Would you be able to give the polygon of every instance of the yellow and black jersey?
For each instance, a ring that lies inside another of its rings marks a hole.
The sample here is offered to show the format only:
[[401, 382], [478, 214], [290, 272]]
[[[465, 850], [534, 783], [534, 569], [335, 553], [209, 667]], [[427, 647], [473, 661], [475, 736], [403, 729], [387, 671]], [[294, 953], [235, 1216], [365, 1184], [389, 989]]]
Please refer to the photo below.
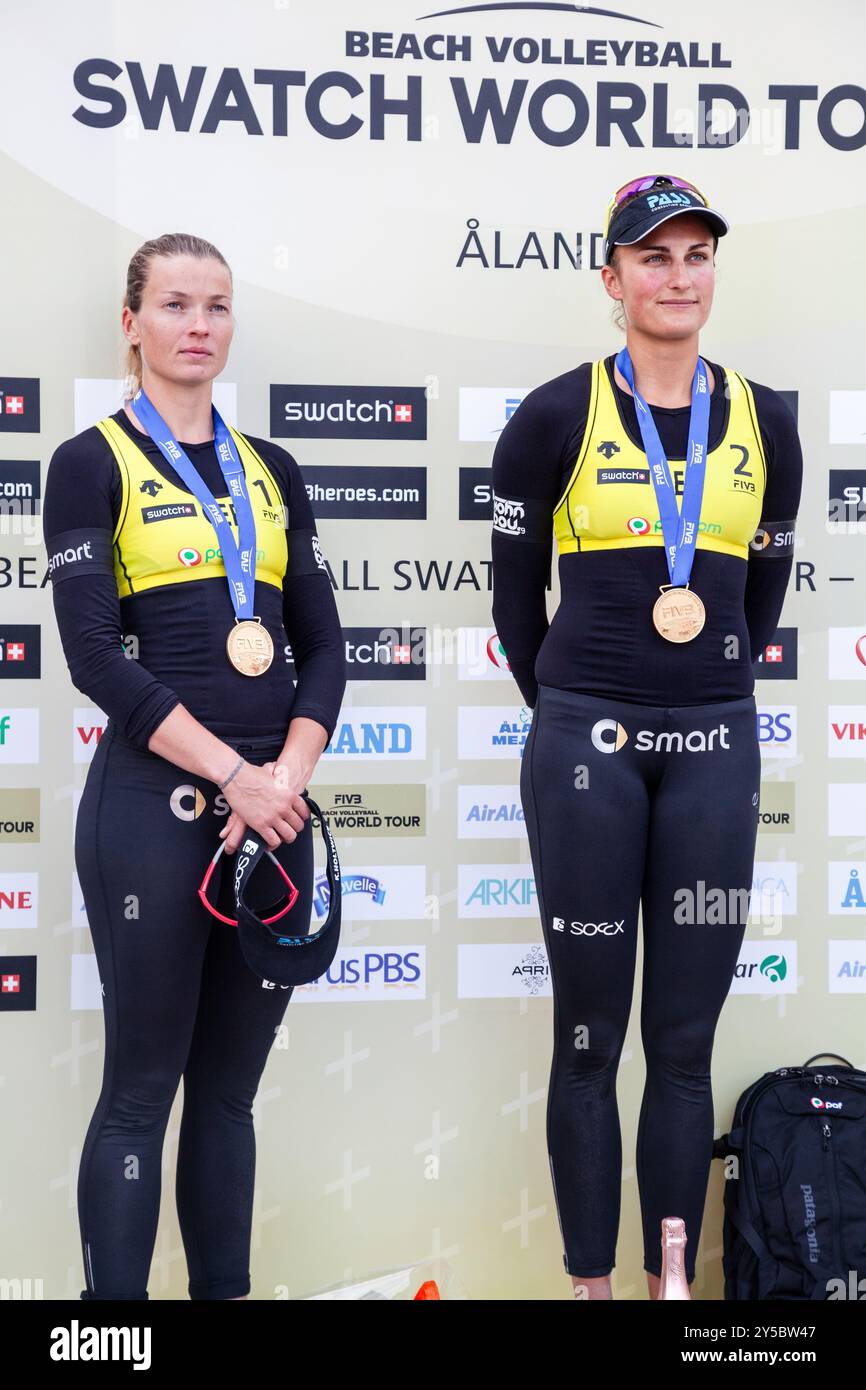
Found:
[[[493, 620], [510, 666], [527, 703], [534, 705], [537, 683], [658, 705], [697, 704], [751, 694], [754, 687], [753, 663], [775, 631], [790, 570], [802, 475], [802, 455], [794, 417], [781, 395], [711, 361], [713, 380], [702, 507], [690, 585], [705, 603], [707, 618], [703, 631], [688, 644], [669, 644], [654, 628], [650, 615], [661, 585], [670, 583], [660, 515], [632, 395], [615, 381], [613, 355], [569, 371], [530, 392], [502, 431], [493, 457]], [[681, 507], [690, 409], [650, 406]], [[553, 538], [559, 555], [560, 605], [548, 626], [545, 597]], [[773, 557], [779, 565], [756, 563]]]
[[[121, 482], [120, 511], [112, 537], [114, 570], [120, 598], [165, 585], [221, 576], [225, 585], [226, 575], [216, 531], [197, 500], [185, 486], [167, 476], [154, 476], [153, 459], [113, 416], [98, 421], [96, 427], [106, 439], [117, 463]], [[256, 526], [256, 581], [281, 589], [289, 561], [286, 530], [288, 509], [274, 474], [243, 434], [228, 425], [242, 463]], [[238, 523], [232, 500], [226, 495], [221, 505], [237, 541]]]
[[[74, 684], [115, 720], [120, 733], [142, 746], [175, 705], [182, 702], [198, 720], [218, 735], [285, 733], [289, 719], [302, 715], [317, 720], [332, 735], [345, 686], [345, 654], [333, 588], [300, 469], [292, 456], [275, 444], [231, 429], [243, 466], [256, 526], [255, 612], [274, 639], [275, 656], [268, 670], [254, 679], [234, 670], [224, 647], [235, 617], [216, 530], [195, 498], [149, 436], [135, 427], [122, 409], [57, 447], [49, 466], [43, 511], [43, 525], [54, 604], [64, 651]], [[237, 541], [237, 519], [212, 441], [182, 446], [222, 509]]]

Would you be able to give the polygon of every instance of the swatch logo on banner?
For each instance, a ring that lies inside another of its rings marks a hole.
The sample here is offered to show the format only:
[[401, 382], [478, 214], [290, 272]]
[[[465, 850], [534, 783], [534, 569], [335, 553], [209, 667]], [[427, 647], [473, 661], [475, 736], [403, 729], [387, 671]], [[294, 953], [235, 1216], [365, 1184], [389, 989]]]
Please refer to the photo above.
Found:
[[382, 387], [355, 385], [347, 386], [324, 384], [272, 384], [270, 390], [271, 424], [270, 433], [273, 437], [425, 440], [427, 436], [427, 395], [424, 387]]
[[[731, 749], [727, 738], [729, 727], [721, 723], [707, 732], [701, 730], [683, 731], [663, 731], [639, 730], [634, 739], [634, 746], [637, 751], [679, 752], [683, 751], [698, 752], [712, 751], [718, 735], [718, 748]], [[601, 719], [594, 724], [590, 736], [594, 747], [602, 753], [613, 753], [620, 750], [629, 740], [629, 735], [623, 725], [612, 719]]]

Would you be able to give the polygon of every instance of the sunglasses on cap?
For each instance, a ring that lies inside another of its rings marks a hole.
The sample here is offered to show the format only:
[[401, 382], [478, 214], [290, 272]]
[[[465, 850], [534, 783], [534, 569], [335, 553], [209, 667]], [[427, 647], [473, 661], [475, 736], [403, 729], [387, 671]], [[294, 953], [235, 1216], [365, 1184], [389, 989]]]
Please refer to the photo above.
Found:
[[701, 190], [691, 182], [672, 175], [654, 175], [631, 180], [615, 192], [608, 205], [605, 218], [604, 235], [606, 239], [612, 219], [618, 207], [629, 198], [637, 194], [647, 191], [654, 186], [664, 187], [671, 186], [693, 193], [708, 207], [708, 200]]
[[[214, 917], [229, 925], [238, 926], [237, 918], [231, 918], [224, 915], [208, 900], [207, 891], [215, 866], [226, 846], [223, 840], [210, 862], [198, 891], [198, 895], [203, 904]], [[283, 866], [269, 848], [266, 852], [288, 886], [289, 901], [274, 915], [260, 920], [266, 925], [279, 920], [288, 913], [295, 904], [299, 891], [287, 874]]]

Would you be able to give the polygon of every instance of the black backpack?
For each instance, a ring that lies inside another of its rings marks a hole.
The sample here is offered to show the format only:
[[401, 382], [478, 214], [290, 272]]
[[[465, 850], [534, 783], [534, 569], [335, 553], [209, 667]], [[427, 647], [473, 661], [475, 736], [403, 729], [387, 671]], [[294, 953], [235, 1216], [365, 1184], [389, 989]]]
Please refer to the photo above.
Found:
[[[738, 1160], [735, 1175], [726, 1178], [724, 1196], [723, 1262], [726, 1300], [803, 1300], [866, 1299], [866, 1075], [837, 1054], [819, 1052], [800, 1067], [782, 1067], [764, 1074], [741, 1094], [735, 1109], [733, 1129], [713, 1143], [713, 1158]], [[835, 1057], [845, 1065], [818, 1070], [809, 1065], [820, 1057]]]

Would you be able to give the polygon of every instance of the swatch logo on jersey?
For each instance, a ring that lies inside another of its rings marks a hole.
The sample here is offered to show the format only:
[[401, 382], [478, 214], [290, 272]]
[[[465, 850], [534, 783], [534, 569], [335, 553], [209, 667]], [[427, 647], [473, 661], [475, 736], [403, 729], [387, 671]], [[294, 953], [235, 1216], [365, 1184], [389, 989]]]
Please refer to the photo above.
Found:
[[[266, 844], [249, 831], [238, 851], [234, 883], [239, 942], [245, 961], [254, 974], [261, 980], [282, 985], [298, 985], [311, 983], [325, 974], [333, 961], [339, 943], [341, 914], [341, 875], [335, 842], [326, 817], [305, 790], [303, 796], [313, 816], [318, 819], [326, 849], [329, 910], [325, 923], [314, 933], [290, 935], [284, 930], [261, 920], [247, 902], [250, 882], [257, 867], [268, 852]], [[309, 905], [301, 901], [302, 909]]]

